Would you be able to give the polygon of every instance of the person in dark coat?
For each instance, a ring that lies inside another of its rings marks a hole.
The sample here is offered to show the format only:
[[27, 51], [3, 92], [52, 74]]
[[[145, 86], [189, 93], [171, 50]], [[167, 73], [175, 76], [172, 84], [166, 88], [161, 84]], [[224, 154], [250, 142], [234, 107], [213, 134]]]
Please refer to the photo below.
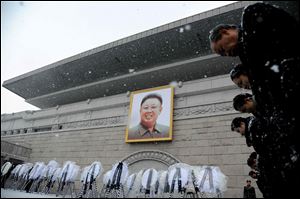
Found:
[[281, 134], [277, 127], [270, 122], [271, 120], [265, 115], [268, 115], [263, 108], [259, 107], [252, 95], [248, 93], [243, 93], [234, 97], [233, 101], [233, 105], [234, 109], [242, 113], [252, 113], [255, 117], [250, 120], [247, 124], [247, 130], [251, 136], [251, 142], [255, 142], [254, 147], [256, 152], [262, 155], [267, 160], [266, 162], [267, 164], [274, 163], [274, 167], [269, 166], [272, 168], [280, 168], [279, 164], [281, 164], [288, 163], [292, 163], [288, 160], [288, 156], [292, 154], [290, 147], [293, 147], [293, 145], [288, 144], [288, 139], [286, 134]]
[[248, 70], [248, 75], [252, 92], [258, 105], [264, 109], [268, 117], [274, 119], [273, 125], [277, 125], [278, 130], [285, 134], [290, 134], [291, 142], [299, 138], [299, 124], [296, 123], [299, 117], [293, 104], [299, 101], [299, 79], [299, 54], [297, 50], [299, 42], [299, 24], [293, 17], [283, 10], [265, 3], [256, 3], [245, 8], [242, 17], [240, 26], [228, 24], [221, 24], [212, 29], [209, 36], [212, 50], [217, 53], [223, 56], [239, 56], [242, 63]]
[[[280, 189], [289, 190], [288, 195], [291, 191], [289, 186], [291, 182], [289, 180], [293, 179], [291, 171], [295, 171], [295, 165], [287, 158], [291, 153], [286, 150], [293, 146], [287, 146], [283, 143], [281, 143], [276, 140], [279, 135], [275, 134], [279, 132], [274, 132], [267, 120], [262, 117], [252, 117], [244, 118], [238, 117], [233, 120], [231, 126], [231, 130], [238, 132], [246, 137], [246, 142], [248, 147], [253, 146], [254, 150], [259, 154], [258, 162], [256, 168], [259, 172], [261, 174], [259, 183], [261, 183], [260, 185], [263, 189], [261, 191], [265, 197], [270, 197], [275, 196], [279, 194], [287, 194], [284, 192], [279, 192]], [[247, 106], [243, 107], [245, 103], [249, 103], [247, 98], [251, 97], [250, 93], [249, 95], [241, 94], [239, 98], [235, 100], [234, 107], [238, 110], [243, 110], [248, 113], [255, 113], [255, 108], [251, 107], [255, 104], [252, 102]], [[284, 165], [289, 166], [294, 168], [286, 168], [282, 166]], [[280, 139], [284, 142], [284, 137]]]
[[[253, 146], [255, 152], [251, 153], [246, 163], [259, 174], [258, 182], [260, 191], [263, 193], [264, 197], [272, 197], [272, 190], [273, 184], [268, 175], [272, 175], [274, 170], [273, 167], [271, 154], [270, 149], [272, 145], [269, 140], [270, 134], [267, 130], [257, 118], [252, 116], [246, 118], [238, 117], [234, 118], [231, 124], [231, 130], [239, 133], [246, 138], [246, 143], [248, 147]], [[273, 175], [277, 177], [277, 174]]]
[[244, 186], [243, 198], [256, 198], [255, 188], [251, 186], [251, 180], [247, 180], [247, 182], [246, 180], [247, 184], [248, 185]]
[[272, 142], [271, 144], [269, 140], [270, 135], [269, 131], [264, 127], [263, 122], [260, 122], [257, 117], [251, 116], [246, 118], [241, 117], [237, 117], [232, 120], [231, 126], [231, 130], [239, 133], [246, 138], [246, 143], [248, 147], [254, 146], [253, 147], [255, 151], [255, 152], [252, 153], [250, 157], [252, 159], [257, 159], [257, 155], [256, 157], [255, 154], [259, 154], [259, 157], [263, 157], [269, 159], [271, 158], [270, 153], [270, 146], [272, 146]]
[[224, 24], [216, 26], [210, 33], [209, 37], [213, 51], [223, 56], [239, 56], [242, 63], [248, 70], [248, 75], [253, 95], [257, 105], [261, 109], [262, 117], [257, 121], [262, 121], [261, 118], [265, 118], [268, 124], [267, 127], [272, 134], [268, 137], [273, 144], [270, 148], [272, 167], [269, 177], [273, 178], [275, 188], [273, 190], [275, 196], [296, 195], [296, 191], [300, 184], [299, 150], [299, 114], [295, 105], [300, 101], [299, 96], [299, 54], [297, 50], [299, 43], [299, 24], [295, 19], [282, 9], [263, 3], [256, 3], [245, 8], [242, 17], [240, 26]]
[[[299, 169], [299, 156], [295, 146], [290, 142], [290, 138], [284, 132], [285, 129], [279, 132], [278, 125], [279, 127], [281, 121], [277, 121], [275, 124], [270, 121], [275, 120], [265, 117], [266, 114], [263, 109], [258, 108], [251, 94], [247, 93], [243, 93], [236, 96], [233, 101], [233, 107], [238, 111], [245, 113], [251, 113], [256, 116], [247, 123], [247, 134], [252, 135], [248, 139], [246, 135], [246, 141], [250, 140], [256, 152], [260, 154], [259, 163], [259, 170], [263, 172], [264, 178], [263, 182], [269, 182], [274, 184], [264, 184], [269, 189], [263, 194], [270, 196], [285, 193], [278, 191], [281, 189], [288, 190], [288, 193], [293, 193], [296, 189], [290, 190], [299, 180], [298, 177]], [[271, 190], [273, 192], [267, 192]]]
[[[242, 63], [248, 70], [249, 79], [251, 86], [252, 92], [259, 106], [268, 108], [269, 117], [281, 117], [277, 120], [283, 120], [282, 124], [290, 123], [297, 124], [295, 121], [299, 117], [292, 104], [299, 101], [299, 79], [299, 54], [297, 50], [299, 42], [299, 25], [297, 21], [285, 11], [276, 7], [263, 3], [256, 3], [245, 8], [242, 17], [240, 26], [228, 24], [221, 24], [212, 29], [209, 36], [212, 50], [217, 53], [223, 56], [239, 56]], [[299, 131], [299, 124], [297, 128]]]
[[[299, 56], [297, 51], [299, 39], [299, 29], [297, 21], [294, 18], [284, 11], [280, 9], [264, 3], [256, 3], [245, 8], [242, 17], [240, 26], [228, 24], [221, 24], [212, 29], [209, 36], [212, 50], [218, 54], [225, 56], [238, 56], [242, 62], [243, 65], [248, 68], [251, 81], [253, 85], [262, 86], [266, 87], [271, 93], [270, 97], [274, 95], [275, 100], [281, 100], [279, 96], [282, 94], [280, 90], [281, 77], [285, 68], [291, 71], [299, 71], [295, 69], [299, 67]], [[291, 79], [289, 75], [297, 75], [290, 72], [284, 79]], [[287, 62], [285, 67], [283, 66], [283, 62]], [[289, 64], [287, 60], [293, 60]], [[291, 78], [296, 82], [296, 78]]]
[[[242, 63], [248, 67], [254, 81], [258, 81], [263, 84], [271, 84], [280, 82], [280, 76], [282, 68], [281, 69], [282, 62], [286, 61], [286, 60], [299, 58], [299, 53], [294, 50], [298, 48], [299, 36], [299, 25], [295, 19], [283, 10], [268, 4], [262, 3], [256, 3], [245, 8], [242, 16], [241, 25], [241, 38], [239, 53]], [[292, 68], [296, 66], [291, 64], [288, 67]], [[275, 95], [279, 88], [277, 87], [277, 91], [273, 90]]]

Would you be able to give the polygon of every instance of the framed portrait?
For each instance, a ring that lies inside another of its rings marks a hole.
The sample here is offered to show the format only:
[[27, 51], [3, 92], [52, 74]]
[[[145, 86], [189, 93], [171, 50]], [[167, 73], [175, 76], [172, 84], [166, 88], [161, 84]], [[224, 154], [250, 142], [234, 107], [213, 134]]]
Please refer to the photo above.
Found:
[[128, 119], [128, 123], [126, 129], [126, 138], [125, 140], [127, 143], [132, 142], [165, 141], [169, 141], [172, 140], [173, 118], [173, 109], [174, 87], [170, 86], [164, 86], [148, 89], [132, 92], [130, 98], [130, 106]]

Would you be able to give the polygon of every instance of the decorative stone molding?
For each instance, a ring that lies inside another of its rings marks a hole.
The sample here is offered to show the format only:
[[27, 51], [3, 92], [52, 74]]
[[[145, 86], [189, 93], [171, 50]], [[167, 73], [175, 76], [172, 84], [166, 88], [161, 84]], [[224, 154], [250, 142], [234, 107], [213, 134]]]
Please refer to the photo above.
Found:
[[119, 124], [125, 124], [125, 116], [117, 116], [119, 117], [104, 118], [93, 120], [82, 121], [76, 122], [67, 123], [63, 124], [63, 129], [74, 128], [92, 127], [97, 126], [102, 127], [106, 127], [115, 126]]
[[233, 109], [232, 102], [226, 102], [224, 103], [217, 103], [205, 105], [196, 106], [192, 107], [176, 109], [174, 112], [174, 120], [185, 119], [195, 118], [202, 117], [206, 117], [216, 115], [231, 114], [237, 112]]
[[[223, 103], [217, 103], [205, 105], [201, 105], [192, 107], [185, 108], [175, 109], [174, 114], [174, 119], [176, 120], [193, 118], [204, 117], [215, 115], [219, 115], [235, 113], [235, 112], [232, 106], [232, 102], [227, 102]], [[118, 117], [104, 118], [93, 120], [89, 120], [76, 122], [66, 123], [63, 125], [63, 129], [76, 128], [93, 127], [97, 126], [102, 127], [109, 127], [119, 125], [125, 125], [126, 121], [125, 120], [126, 116], [116, 116]]]
[[[232, 106], [232, 101], [228, 102], [224, 102], [211, 104], [201, 105], [189, 107], [178, 108], [174, 110], [174, 120], [190, 119], [202, 117], [206, 117], [220, 115], [231, 114], [236, 113]], [[58, 123], [59, 115], [52, 121], [52, 127], [51, 131], [54, 131], [62, 129], [75, 129], [79, 128], [108, 127], [122, 126], [126, 125], [127, 121], [127, 117], [128, 107], [125, 107], [126, 111], [124, 111], [124, 115], [114, 117], [97, 119], [91, 120], [88, 119], [92, 113], [92, 111], [88, 111], [85, 115], [86, 119], [82, 121], [70, 122], [62, 122], [63, 118]], [[15, 130], [7, 130], [6, 135], [14, 135], [20, 133]], [[33, 128], [28, 128], [27, 133], [33, 133]], [[182, 97], [176, 100], [180, 101], [184, 101], [186, 98]], [[5, 135], [4, 133], [1, 135]]]
[[170, 154], [167, 153], [162, 151], [156, 150], [142, 150], [144, 151], [139, 151], [132, 154], [128, 156], [121, 160], [122, 161], [126, 162], [129, 166], [137, 162], [145, 160], [152, 160], [160, 162], [166, 165], [166, 166], [170, 166], [176, 163], [182, 162]]

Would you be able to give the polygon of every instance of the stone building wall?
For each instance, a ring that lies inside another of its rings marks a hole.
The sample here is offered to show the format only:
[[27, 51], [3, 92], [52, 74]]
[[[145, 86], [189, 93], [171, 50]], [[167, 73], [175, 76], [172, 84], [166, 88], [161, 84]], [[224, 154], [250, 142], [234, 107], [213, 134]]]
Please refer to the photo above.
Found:
[[[139, 151], [160, 151], [171, 155], [179, 161], [192, 165], [212, 165], [219, 166], [221, 170], [228, 178], [228, 190], [224, 197], [242, 197], [243, 187], [248, 176], [250, 169], [246, 164], [246, 160], [253, 149], [246, 146], [244, 138], [230, 130], [230, 125], [233, 118], [240, 115], [232, 109], [232, 100], [235, 95], [243, 92], [233, 85], [228, 75], [224, 75], [190, 82], [184, 82], [181, 88], [175, 87], [173, 131], [173, 142], [125, 143], [125, 131], [128, 115], [129, 99], [128, 94], [124, 94], [87, 101], [39, 111], [32, 113], [20, 114], [18, 119], [11, 120], [11, 116], [2, 117], [1, 126], [1, 139], [6, 141], [30, 144], [32, 151], [30, 155], [30, 162], [43, 161], [47, 164], [53, 158], [61, 164], [68, 160], [74, 161], [82, 168], [90, 164], [94, 161], [100, 161], [104, 168], [104, 172], [110, 170], [113, 164]], [[146, 165], [141, 162], [130, 168], [135, 170], [139, 167], [147, 165], [154, 168], [163, 169], [168, 167], [163, 164], [159, 164], [155, 161], [148, 160]], [[7, 134], [7, 132], [16, 132], [16, 129], [22, 129], [22, 124], [29, 129], [26, 133]], [[38, 126], [41, 130], [43, 126], [51, 127], [50, 131], [33, 132]]]

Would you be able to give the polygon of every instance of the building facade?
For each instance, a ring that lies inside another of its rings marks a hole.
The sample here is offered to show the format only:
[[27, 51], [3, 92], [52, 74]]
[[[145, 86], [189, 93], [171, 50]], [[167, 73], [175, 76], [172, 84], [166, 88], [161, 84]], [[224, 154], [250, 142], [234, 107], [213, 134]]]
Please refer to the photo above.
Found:
[[[240, 114], [233, 110], [232, 101], [233, 97], [243, 91], [239, 89], [231, 82], [228, 73], [234, 64], [240, 61], [235, 58], [226, 58], [215, 55], [211, 52], [207, 38], [209, 30], [219, 23], [227, 23], [238, 24], [244, 7], [254, 3], [245, 1], [235, 3], [186, 18], [125, 38], [57, 62], [4, 82], [3, 86], [22, 97], [29, 103], [41, 108], [39, 111], [27, 111], [11, 114], [1, 114], [1, 164], [4, 159], [16, 161], [33, 162], [42, 161], [47, 163], [51, 160], [55, 160], [61, 164], [68, 160], [74, 161], [82, 168], [96, 161], [101, 161], [105, 171], [110, 170], [112, 165], [118, 161], [123, 160], [129, 163], [130, 172], [152, 167], [158, 170], [165, 169], [174, 163], [181, 162], [193, 165], [212, 165], [220, 167], [221, 171], [228, 177], [228, 189], [224, 197], [242, 197], [242, 191], [250, 169], [246, 163], [248, 156], [254, 149], [246, 146], [244, 138], [231, 131], [230, 126], [231, 122], [234, 117], [247, 115]], [[173, 141], [162, 142], [125, 143], [125, 131], [128, 120], [130, 92], [169, 84], [176, 81], [174, 91]], [[292, 3], [283, 5], [289, 11]], [[260, 198], [261, 193], [256, 189]]]

